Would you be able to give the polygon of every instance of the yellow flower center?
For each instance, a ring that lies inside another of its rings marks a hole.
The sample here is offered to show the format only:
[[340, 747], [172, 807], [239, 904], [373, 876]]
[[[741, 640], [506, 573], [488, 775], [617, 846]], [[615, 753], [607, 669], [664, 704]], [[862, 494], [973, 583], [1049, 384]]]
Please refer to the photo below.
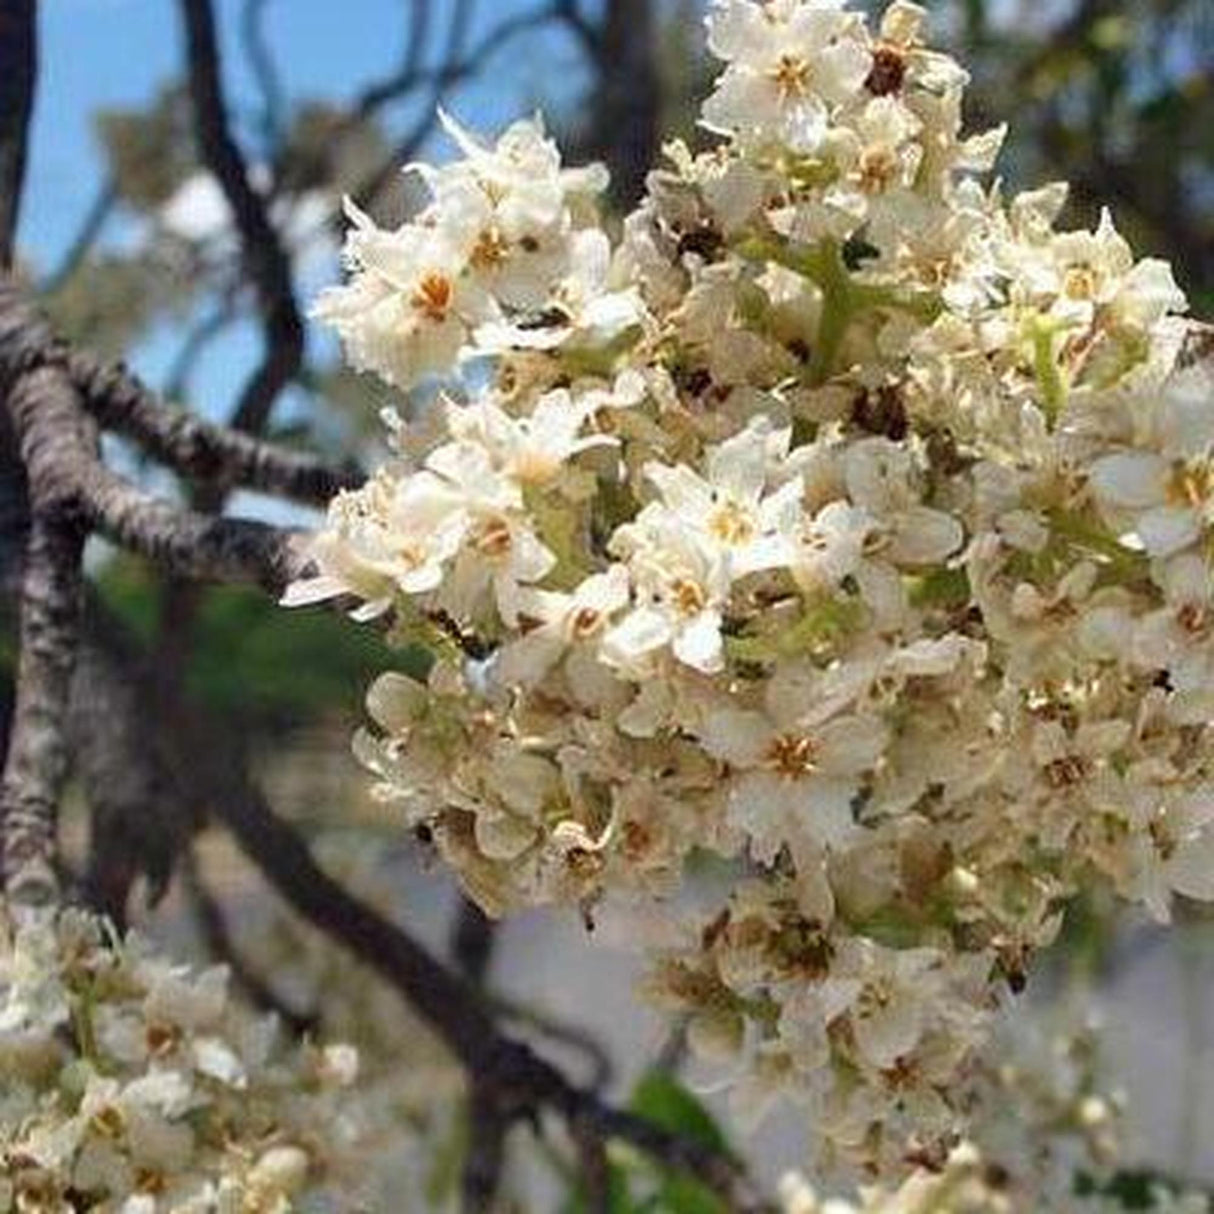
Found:
[[418, 282], [410, 302], [413, 308], [426, 319], [439, 324], [446, 319], [453, 299], [454, 289], [451, 279], [440, 272], [431, 270], [422, 275]]
[[1196, 509], [1206, 504], [1214, 493], [1214, 474], [1209, 463], [1204, 461], [1188, 463], [1178, 461], [1174, 466], [1166, 489], [1166, 500], [1173, 506], [1188, 507]]
[[495, 226], [481, 232], [470, 254], [471, 265], [481, 270], [491, 270], [501, 265], [509, 255], [509, 244]]
[[1063, 292], [1066, 297], [1074, 301], [1092, 301], [1098, 292], [1098, 274], [1092, 266], [1085, 264], [1078, 264], [1068, 268], [1063, 278]]
[[675, 581], [671, 587], [670, 597], [676, 609], [682, 616], [689, 617], [697, 615], [704, 607], [707, 600], [704, 591], [700, 585], [691, 579], [680, 578]]
[[807, 735], [787, 734], [778, 737], [771, 742], [764, 755], [765, 761], [780, 774], [791, 779], [800, 779], [816, 770], [819, 753], [819, 746], [815, 739]]
[[602, 614], [597, 610], [588, 606], [583, 606], [574, 613], [570, 622], [570, 633], [574, 640], [584, 640], [595, 634], [598, 630], [602, 621]]
[[769, 72], [769, 77], [775, 84], [784, 100], [794, 97], [804, 96], [807, 91], [811, 72], [809, 63], [801, 57], [792, 55], [784, 55]]
[[708, 522], [708, 531], [727, 546], [740, 546], [749, 542], [755, 534], [754, 521], [749, 511], [735, 501], [728, 500], [719, 504], [710, 516]]
[[475, 542], [476, 549], [482, 554], [492, 559], [503, 558], [512, 549], [512, 534], [508, 523], [503, 518], [493, 518], [486, 521], [480, 530]]

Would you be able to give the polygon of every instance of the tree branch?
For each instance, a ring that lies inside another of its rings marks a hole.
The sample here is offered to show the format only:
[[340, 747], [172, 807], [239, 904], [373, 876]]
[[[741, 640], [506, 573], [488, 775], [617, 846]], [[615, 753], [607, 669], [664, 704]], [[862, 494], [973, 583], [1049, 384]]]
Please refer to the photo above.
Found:
[[296, 831], [276, 816], [258, 792], [239, 776], [239, 765], [223, 760], [223, 743], [189, 734], [189, 728], [173, 722], [170, 727], [192, 753], [203, 749], [218, 760], [207, 767], [211, 777], [228, 781], [212, 795], [212, 806], [252, 862], [293, 909], [353, 953], [400, 992], [466, 1068], [478, 1099], [491, 1101], [499, 1126], [548, 1110], [588, 1135], [625, 1141], [667, 1165], [693, 1174], [726, 1199], [729, 1209], [740, 1214], [767, 1209], [735, 1160], [603, 1102], [595, 1093], [572, 1084], [556, 1068], [522, 1044], [502, 1035], [488, 1006], [473, 986], [445, 968], [400, 928], [380, 916], [321, 869]]
[[145, 493], [102, 464], [94, 441], [92, 423], [84, 411], [78, 391], [62, 365], [48, 351], [37, 326], [22, 324], [29, 313], [14, 304], [15, 292], [0, 287], [0, 388], [13, 385], [8, 408], [30, 484], [31, 502], [54, 499], [57, 509], [72, 511], [76, 519], [120, 545], [149, 558], [163, 568], [190, 579], [253, 582], [276, 594], [303, 569], [303, 558], [295, 551], [293, 533], [255, 521], [217, 517], [181, 508]]
[[87, 410], [107, 429], [125, 435], [180, 474], [261, 491], [309, 505], [323, 506], [338, 490], [355, 487], [364, 477], [355, 467], [332, 467], [309, 453], [293, 451], [205, 421], [191, 411], [165, 403], [124, 366], [108, 366], [72, 349], [54, 335], [44, 318], [11, 287], [0, 286], [0, 378], [40, 366], [61, 367]]
[[189, 410], [160, 401], [138, 378], [122, 367], [105, 367], [85, 358], [72, 357], [68, 368], [85, 404], [104, 427], [131, 438], [153, 456], [190, 480], [214, 480], [257, 490], [310, 505], [323, 506], [340, 490], [357, 487], [365, 478], [357, 466], [334, 467], [311, 455], [257, 440], [247, 434], [209, 423]]
[[547, 1], [533, 9], [506, 17], [492, 29], [465, 55], [460, 51], [466, 22], [460, 24], [457, 12], [450, 29], [443, 63], [428, 74], [419, 70], [416, 75], [397, 80], [389, 95], [397, 97], [428, 78], [432, 83], [431, 93], [414, 125], [397, 141], [389, 155], [352, 192], [356, 202], [365, 206], [392, 178], [402, 165], [414, 159], [437, 124], [439, 107], [450, 87], [474, 75], [481, 70], [491, 58], [516, 36], [559, 18], [558, 5]]
[[33, 105], [37, 68], [36, 0], [7, 0], [0, 8], [0, 272], [9, 270], [14, 263], [16, 233], [27, 157], [28, 134]]
[[41, 285], [41, 291], [48, 294], [56, 291], [63, 287], [81, 265], [107, 222], [118, 200], [118, 193], [115, 181], [110, 177], [102, 185], [85, 215], [80, 227], [58, 265], [45, 279]]
[[240, 24], [241, 39], [247, 61], [261, 93], [262, 107], [260, 122], [262, 136], [266, 140], [267, 152], [273, 153], [281, 146], [286, 99], [275, 63], [265, 36], [263, 21], [268, 0], [245, 0], [241, 13]]
[[186, 34], [187, 68], [197, 136], [202, 162], [214, 174], [232, 212], [247, 272], [254, 284], [263, 321], [264, 353], [262, 362], [245, 387], [233, 417], [234, 428], [254, 433], [261, 432], [279, 393], [297, 374], [303, 358], [304, 336], [302, 323], [295, 301], [289, 260], [262, 197], [250, 183], [242, 154], [231, 135], [221, 79], [220, 58], [211, 0], [180, 0]]
[[[59, 803], [68, 768], [67, 721], [82, 594], [82, 558], [84, 534], [76, 522], [49, 502], [41, 502], [36, 476], [31, 475], [31, 494], [34, 504], [21, 583], [20, 642], [15, 705], [0, 795], [0, 859], [5, 897], [11, 911], [54, 904], [60, 895], [57, 869], [57, 820]], [[13, 409], [37, 406], [43, 387], [37, 374], [19, 383], [11, 393], [10, 404]]]

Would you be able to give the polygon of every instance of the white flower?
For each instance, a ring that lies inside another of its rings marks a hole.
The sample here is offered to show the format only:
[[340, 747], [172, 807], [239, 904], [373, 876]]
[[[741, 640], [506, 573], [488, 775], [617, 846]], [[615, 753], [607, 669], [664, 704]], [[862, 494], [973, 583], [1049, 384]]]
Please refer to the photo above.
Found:
[[406, 389], [425, 376], [452, 371], [469, 339], [471, 327], [485, 323], [493, 313], [491, 299], [464, 273], [463, 254], [430, 229], [408, 224], [392, 233], [379, 229], [370, 218], [347, 201], [347, 212], [355, 226], [347, 237], [346, 258], [353, 274], [349, 284], [322, 292], [311, 315], [332, 325], [342, 339], [349, 362], [355, 369], [373, 371], [391, 383]]
[[1214, 900], [1214, 788], [1204, 785], [1182, 796], [1167, 796], [1163, 790], [1147, 786], [1138, 790], [1128, 808], [1129, 821], [1137, 828], [1132, 867], [1125, 892], [1129, 897], [1142, 901], [1159, 921], [1170, 921], [1173, 892], [1205, 901]]
[[871, 57], [852, 16], [841, 12], [843, 0], [772, 0], [768, 4], [749, 0], [721, 0], [708, 15], [709, 49], [728, 65], [702, 109], [702, 122], [711, 129], [748, 138], [778, 141], [798, 153], [816, 153], [826, 134], [831, 108], [856, 97], [871, 67]]
[[612, 282], [612, 248], [605, 234], [595, 229], [582, 229], [570, 237], [569, 273], [555, 285], [545, 307], [533, 314], [482, 324], [475, 333], [476, 346], [485, 353], [501, 353], [511, 350], [550, 350], [566, 345], [597, 347], [607, 346], [632, 329], [642, 326], [646, 317], [645, 307], [635, 288]]
[[629, 573], [623, 565], [612, 565], [607, 571], [587, 578], [571, 593], [530, 590], [519, 592], [518, 611], [531, 627], [522, 637], [506, 646], [496, 658], [493, 670], [494, 678], [505, 685], [516, 683], [531, 684], [538, 683], [570, 646], [598, 642], [606, 631], [612, 616], [629, 603]]
[[729, 581], [785, 563], [788, 553], [779, 536], [800, 515], [801, 487], [799, 479], [791, 479], [774, 492], [765, 493], [770, 467], [786, 450], [788, 434], [772, 435], [768, 426], [757, 422], [726, 442], [707, 451], [704, 478], [685, 465], [648, 464], [645, 468], [646, 477], [659, 489], [663, 501], [684, 528], [695, 534], [711, 563], [721, 564]]
[[482, 445], [489, 453], [494, 464], [521, 485], [540, 485], [555, 478], [568, 460], [583, 450], [618, 443], [614, 437], [599, 434], [581, 435], [585, 422], [602, 403], [592, 393], [575, 400], [567, 389], [558, 389], [540, 396], [529, 416], [514, 418], [488, 398], [464, 406], [448, 404], [448, 426], [453, 439]]
[[785, 667], [766, 687], [764, 711], [725, 709], [707, 715], [700, 738], [705, 750], [737, 770], [730, 788], [730, 817], [748, 835], [755, 858], [769, 864], [785, 843], [801, 858], [818, 846], [845, 847], [858, 833], [856, 802], [863, 776], [877, 765], [888, 737], [885, 727], [875, 718], [844, 711], [848, 693], [828, 695], [829, 681], [808, 667]]
[[422, 594], [435, 589], [442, 581], [444, 566], [457, 554], [470, 522], [459, 496], [441, 479], [426, 471], [400, 479], [384, 471], [359, 490], [340, 494], [330, 503], [327, 527], [313, 538], [307, 550], [318, 571], [291, 584], [283, 595], [284, 606], [305, 605], [348, 593], [364, 601], [353, 614], [360, 619], [374, 618], [391, 607], [395, 593]]
[[619, 529], [612, 538], [611, 550], [626, 560], [634, 588], [635, 607], [603, 639], [602, 651], [605, 662], [625, 672], [644, 676], [658, 652], [668, 647], [681, 662], [708, 674], [722, 669], [724, 656], [721, 634], [722, 611], [728, 591], [728, 574], [724, 567], [707, 556], [697, 536], [676, 514], [653, 502], [632, 523]]

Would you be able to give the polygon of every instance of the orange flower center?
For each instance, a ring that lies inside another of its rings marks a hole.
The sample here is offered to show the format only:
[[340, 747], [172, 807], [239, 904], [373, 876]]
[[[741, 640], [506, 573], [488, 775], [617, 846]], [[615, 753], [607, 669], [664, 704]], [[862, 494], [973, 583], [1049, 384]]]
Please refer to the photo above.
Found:
[[454, 288], [451, 279], [440, 272], [431, 270], [425, 273], [418, 282], [411, 300], [412, 307], [426, 319], [439, 324], [446, 319], [452, 303]]

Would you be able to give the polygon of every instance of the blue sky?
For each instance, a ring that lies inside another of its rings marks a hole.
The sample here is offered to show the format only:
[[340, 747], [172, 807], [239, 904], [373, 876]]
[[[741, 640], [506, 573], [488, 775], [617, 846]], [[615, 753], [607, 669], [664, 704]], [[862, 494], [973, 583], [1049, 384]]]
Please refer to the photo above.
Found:
[[[24, 256], [43, 270], [55, 265], [77, 230], [100, 186], [103, 167], [93, 129], [93, 115], [101, 107], [140, 107], [166, 82], [179, 74], [182, 57], [181, 23], [176, 0], [41, 0], [41, 66], [29, 174], [20, 235]], [[277, 53], [288, 101], [310, 98], [340, 99], [355, 94], [368, 80], [391, 72], [405, 41], [407, 2], [400, 0], [271, 0], [266, 11], [266, 35]], [[568, 34], [554, 29], [523, 34], [493, 60], [484, 75], [452, 92], [447, 104], [462, 120], [487, 132], [534, 108], [539, 99], [558, 105], [572, 100], [586, 79], [580, 55]], [[222, 413], [258, 349], [256, 336], [246, 328], [217, 344], [196, 384], [207, 413]], [[233, 109], [246, 116], [254, 112], [257, 94], [236, 34], [242, 0], [215, 0], [221, 30], [225, 82]], [[172, 359], [182, 335], [166, 331], [133, 353], [132, 361], [153, 383]], [[470, 40], [471, 45], [511, 12], [532, 12], [538, 0], [480, 0]], [[452, 0], [429, 0], [436, 43], [444, 34]], [[386, 111], [396, 129], [403, 129], [417, 111]], [[111, 239], [122, 235], [120, 222], [106, 230]], [[433, 150], [440, 157], [447, 153], [440, 135]]]

